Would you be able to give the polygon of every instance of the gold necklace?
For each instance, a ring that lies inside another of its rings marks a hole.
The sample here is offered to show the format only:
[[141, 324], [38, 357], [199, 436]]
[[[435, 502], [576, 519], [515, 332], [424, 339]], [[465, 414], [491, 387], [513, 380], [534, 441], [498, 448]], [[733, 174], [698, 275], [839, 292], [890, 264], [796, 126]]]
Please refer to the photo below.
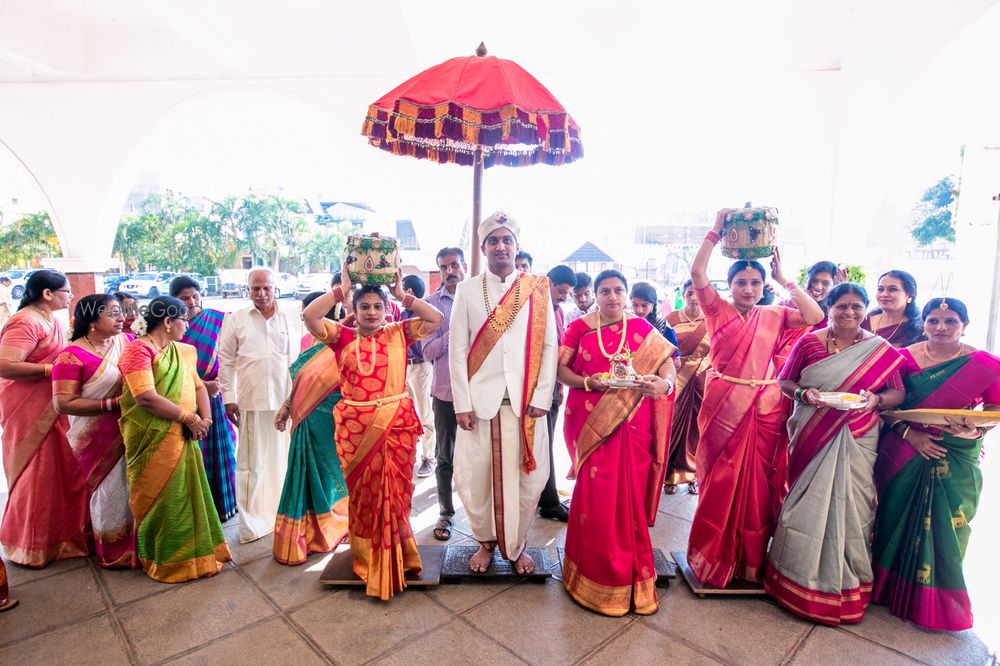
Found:
[[923, 349], [925, 357], [935, 365], [945, 363], [958, 357], [964, 350], [964, 343], [960, 343], [958, 351], [947, 359], [940, 360], [931, 355], [929, 348], [929, 343], [925, 341]]
[[355, 354], [358, 373], [363, 376], [370, 376], [375, 369], [377, 349], [375, 337], [380, 329], [378, 329], [371, 334], [367, 338], [370, 342], [370, 346], [369, 351], [371, 364], [367, 372], [363, 368], [360, 353], [360, 349], [362, 342], [365, 338], [361, 337], [360, 333], [355, 345]]
[[48, 312], [34, 305], [29, 306], [36, 311], [44, 318], [48, 321], [52, 323], [52, 317], [51, 312]]
[[89, 335], [85, 335], [85, 340], [92, 348], [97, 354], [103, 358], [106, 354], [108, 350], [107, 349], [103, 352], [100, 351], [89, 338]]
[[602, 354], [609, 360], [615, 356], [621, 353], [624, 348], [627, 335], [626, 332], [627, 312], [623, 312], [623, 317], [621, 321], [622, 331], [618, 347], [614, 354], [608, 354], [602, 340], [601, 329], [601, 320], [599, 315], [597, 328], [596, 332], [598, 341], [598, 345]]
[[521, 277], [519, 274], [514, 281], [514, 299], [513, 306], [505, 317], [501, 320], [496, 318], [496, 311], [489, 298], [488, 289], [487, 274], [485, 271], [482, 275], [482, 288], [484, 303], [488, 314], [486, 323], [494, 330], [501, 333], [505, 332], [513, 323], [519, 313], [521, 304], [522, 293], [521, 292]]
[[[905, 317], [897, 323], [897, 324], [890, 335], [886, 336], [882, 336], [889, 342], [895, 335], [898, 331], [899, 328], [905, 320]], [[881, 327], [881, 323], [884, 317], [884, 312], [879, 314], [878, 326], [873, 326], [873, 332], [878, 333], [878, 331]]]
[[[843, 351], [839, 348], [832, 326], [828, 327], [827, 344], [827, 352], [830, 353], [830, 343], [832, 340], [833, 346], [833, 354], [837, 354]], [[860, 330], [855, 338], [845, 349], [846, 349], [860, 342], [863, 336], [863, 330]]]
[[146, 339], [155, 350], [159, 353], [163, 351], [169, 344], [169, 342], [162, 347], [155, 341], [151, 335], [147, 334]]

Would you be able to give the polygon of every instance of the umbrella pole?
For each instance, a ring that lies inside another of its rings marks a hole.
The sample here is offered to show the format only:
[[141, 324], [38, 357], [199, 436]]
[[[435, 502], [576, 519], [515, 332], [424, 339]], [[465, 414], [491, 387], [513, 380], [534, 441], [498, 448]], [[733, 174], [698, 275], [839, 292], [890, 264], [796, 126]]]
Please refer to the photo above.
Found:
[[[994, 261], [993, 282], [992, 287], [987, 330], [987, 338], [986, 347], [987, 351], [994, 352], [996, 348], [997, 318], [1000, 307], [998, 300], [1000, 297], [1000, 213], [998, 213], [997, 230], [997, 246]], [[1000, 194], [992, 197], [993, 201], [1000, 202]]]
[[480, 242], [478, 229], [481, 219], [482, 180], [483, 174], [483, 158], [481, 149], [477, 148], [474, 154], [473, 187], [473, 201], [472, 224], [470, 236], [471, 242], [471, 273], [474, 277], [480, 273]]

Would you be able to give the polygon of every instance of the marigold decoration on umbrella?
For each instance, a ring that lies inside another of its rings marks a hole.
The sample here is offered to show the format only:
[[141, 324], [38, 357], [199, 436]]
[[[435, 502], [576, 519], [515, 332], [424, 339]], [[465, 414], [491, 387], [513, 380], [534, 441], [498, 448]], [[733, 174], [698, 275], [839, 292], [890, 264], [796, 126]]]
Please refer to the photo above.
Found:
[[484, 168], [496, 165], [521, 166], [543, 163], [553, 165], [567, 164], [583, 156], [580, 129], [563, 107], [541, 83], [513, 61], [489, 55], [453, 58], [417, 74], [369, 106], [362, 132], [371, 145], [393, 153], [446, 163], [473, 165], [477, 147], [482, 151]]

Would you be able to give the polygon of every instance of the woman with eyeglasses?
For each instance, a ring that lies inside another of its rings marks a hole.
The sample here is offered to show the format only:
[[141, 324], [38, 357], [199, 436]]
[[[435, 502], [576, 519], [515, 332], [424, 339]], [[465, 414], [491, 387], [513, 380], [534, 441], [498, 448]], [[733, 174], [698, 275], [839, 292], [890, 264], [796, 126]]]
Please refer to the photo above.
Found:
[[118, 301], [112, 295], [94, 294], [80, 299], [74, 310], [74, 324], [70, 343], [55, 361], [52, 374], [54, 407], [59, 413], [69, 415], [69, 440], [90, 494], [90, 516], [98, 565], [107, 568], [137, 568], [134, 522], [128, 500], [129, 492], [126, 474], [125, 450], [118, 422], [120, 415], [119, 400], [124, 382], [117, 363], [132, 336], [122, 332], [124, 317]]
[[54, 560], [86, 556], [88, 551], [84, 530], [87, 518], [88, 493], [84, 479], [67, 439], [68, 419], [54, 409], [51, 376], [54, 362], [65, 346], [65, 333], [61, 324], [53, 319], [53, 314], [68, 307], [73, 296], [67, 278], [56, 271], [39, 269], [28, 278], [19, 308], [0, 333], [0, 415], [4, 466], [9, 488], [9, 494], [0, 531], [0, 541], [9, 559], [17, 564], [41, 568]]

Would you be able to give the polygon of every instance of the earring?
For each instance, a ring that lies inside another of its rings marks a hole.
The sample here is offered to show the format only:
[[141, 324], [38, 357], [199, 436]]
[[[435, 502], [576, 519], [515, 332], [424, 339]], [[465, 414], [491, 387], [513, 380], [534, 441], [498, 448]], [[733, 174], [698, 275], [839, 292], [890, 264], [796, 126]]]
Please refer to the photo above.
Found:
[[907, 297], [906, 302], [908, 304], [912, 302], [912, 298]]
[[171, 329], [169, 325], [167, 326], [166, 327], [166, 332], [169, 334], [171, 331]]

